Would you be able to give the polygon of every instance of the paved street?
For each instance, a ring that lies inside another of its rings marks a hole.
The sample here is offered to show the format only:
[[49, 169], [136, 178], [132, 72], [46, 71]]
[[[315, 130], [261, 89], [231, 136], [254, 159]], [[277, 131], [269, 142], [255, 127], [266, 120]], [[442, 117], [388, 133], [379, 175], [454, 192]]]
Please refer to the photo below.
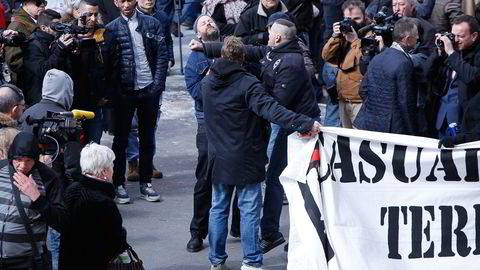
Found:
[[[164, 94], [161, 119], [156, 136], [157, 148], [154, 162], [157, 168], [164, 173], [164, 179], [153, 180], [153, 184], [163, 197], [163, 201], [158, 203], [150, 203], [140, 199], [138, 183], [127, 183], [127, 189], [133, 201], [130, 205], [119, 205], [128, 234], [128, 241], [141, 257], [147, 270], [159, 269], [168, 270], [184, 269], [189, 270], [209, 269], [210, 265], [208, 258], [208, 239], [204, 243], [205, 249], [197, 253], [190, 253], [186, 251], [186, 244], [189, 239], [189, 224], [192, 216], [193, 202], [193, 191], [195, 182], [194, 171], [197, 158], [195, 144], [196, 122], [192, 112], [192, 100], [186, 91], [183, 77], [180, 73], [180, 60], [178, 54], [178, 39], [174, 39], [176, 60], [176, 64], [167, 80], [167, 90]], [[240, 241], [229, 236], [227, 243], [227, 252], [230, 256], [226, 264], [233, 270], [240, 269], [243, 254]], [[264, 258], [264, 264], [269, 269], [286, 269], [286, 255], [282, 246], [269, 252]], [[183, 40], [184, 63], [186, 63], [189, 52], [187, 45], [193, 36], [193, 32], [182, 29], [186, 36]], [[288, 207], [284, 207], [281, 224], [281, 231], [288, 237]], [[102, 143], [106, 145], [111, 145], [112, 137], [105, 134]]]

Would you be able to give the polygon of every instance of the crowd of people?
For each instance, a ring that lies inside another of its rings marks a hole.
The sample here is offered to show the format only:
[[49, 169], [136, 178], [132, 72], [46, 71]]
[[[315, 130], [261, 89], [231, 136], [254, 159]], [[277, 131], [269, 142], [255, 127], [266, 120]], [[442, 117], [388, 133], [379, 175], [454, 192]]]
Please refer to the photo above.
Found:
[[[162, 98], [170, 68], [175, 65], [172, 35], [181, 37], [180, 24], [194, 30], [195, 37], [189, 44], [192, 51], [185, 66], [185, 87], [193, 100], [197, 124], [196, 145], [198, 152], [193, 195], [193, 215], [190, 225], [191, 237], [185, 248], [190, 252], [202, 251], [204, 239], [208, 237], [211, 269], [227, 269], [226, 243], [230, 205], [233, 199], [230, 235], [241, 239], [244, 254], [242, 270], [263, 269], [263, 254], [287, 242], [280, 231], [280, 219], [285, 194], [278, 178], [287, 165], [287, 137], [295, 132], [306, 138], [321, 133], [321, 125], [436, 138], [440, 147], [452, 147], [457, 144], [480, 139], [479, 110], [480, 61], [479, 20], [457, 0], [374, 0], [370, 1], [352, 0], [207, 0], [203, 1], [143, 0], [82, 0], [48, 3], [42, 0], [24, 0], [19, 6], [2, 0], [7, 29], [1, 31], [2, 51], [8, 72], [3, 72], [0, 96], [0, 223], [3, 228], [0, 241], [0, 269], [45, 269], [45, 262], [55, 269], [107, 269], [108, 264], [129, 247], [117, 205], [132, 201], [124, 186], [127, 180], [139, 183], [141, 198], [149, 202], [162, 201], [161, 195], [151, 185], [152, 178], [162, 178], [163, 174], [153, 164], [156, 147], [155, 134], [161, 114]], [[104, 130], [114, 134], [111, 148], [100, 145]], [[86, 117], [67, 112], [73, 109], [93, 112], [91, 119], [65, 119]], [[326, 103], [326, 112], [321, 121], [319, 103]], [[48, 152], [53, 140], [56, 151]], [[46, 241], [51, 258], [44, 248]]]

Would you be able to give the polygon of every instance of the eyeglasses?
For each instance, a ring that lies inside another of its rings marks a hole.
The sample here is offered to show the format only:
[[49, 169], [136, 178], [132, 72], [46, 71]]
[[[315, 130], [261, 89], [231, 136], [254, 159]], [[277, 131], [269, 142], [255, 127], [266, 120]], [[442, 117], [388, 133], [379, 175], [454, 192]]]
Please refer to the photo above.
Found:
[[47, 1], [38, 0], [38, 2], [37, 0], [35, 4], [38, 8], [39, 7], [43, 5], [45, 6], [43, 7], [46, 7], [48, 3]]

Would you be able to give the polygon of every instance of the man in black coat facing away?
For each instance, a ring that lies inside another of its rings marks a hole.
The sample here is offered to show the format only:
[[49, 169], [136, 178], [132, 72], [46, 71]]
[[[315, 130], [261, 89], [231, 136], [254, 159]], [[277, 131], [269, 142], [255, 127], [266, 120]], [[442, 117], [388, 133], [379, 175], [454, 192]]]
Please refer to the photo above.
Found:
[[23, 49], [24, 67], [22, 80], [24, 80], [25, 101], [29, 107], [39, 102], [42, 98], [42, 85], [44, 77], [48, 70], [55, 69], [65, 70], [66, 67], [65, 62], [67, 58], [67, 48], [73, 41], [73, 36], [69, 34], [64, 34], [55, 41], [55, 31], [50, 28], [53, 23], [57, 22], [62, 18], [58, 12], [48, 9], [41, 12], [37, 20], [39, 27], [32, 34], [27, 45]]
[[402, 18], [395, 25], [393, 36], [394, 41], [391, 47], [386, 49], [372, 60], [369, 65], [363, 81], [363, 86], [360, 90], [360, 95], [363, 100], [363, 105], [354, 122], [354, 127], [361, 129], [381, 132], [414, 135], [418, 135], [417, 102], [417, 91], [414, 80], [414, 69], [412, 60], [407, 52], [415, 46], [418, 38], [418, 31], [414, 19], [410, 18]]
[[283, 107], [270, 96], [266, 92], [260, 81], [246, 71], [242, 66], [244, 58], [244, 47], [240, 39], [235, 37], [228, 37], [225, 41], [222, 51], [222, 58], [215, 61], [208, 74], [202, 81], [202, 86], [207, 135], [209, 143], [209, 166], [208, 170], [212, 177], [212, 204], [209, 220], [209, 258], [212, 265], [211, 269], [228, 269], [225, 265], [226, 258], [225, 245], [227, 233], [229, 206], [234, 187], [236, 188], [241, 216], [241, 237], [244, 253], [242, 269], [261, 269], [263, 262], [263, 254], [260, 246], [259, 231], [260, 215], [262, 204], [260, 183], [265, 178], [266, 150], [267, 143], [265, 135], [262, 131], [266, 128], [264, 120], [260, 116], [283, 127], [312, 135], [317, 134], [320, 130], [320, 124], [310, 117], [295, 113]]

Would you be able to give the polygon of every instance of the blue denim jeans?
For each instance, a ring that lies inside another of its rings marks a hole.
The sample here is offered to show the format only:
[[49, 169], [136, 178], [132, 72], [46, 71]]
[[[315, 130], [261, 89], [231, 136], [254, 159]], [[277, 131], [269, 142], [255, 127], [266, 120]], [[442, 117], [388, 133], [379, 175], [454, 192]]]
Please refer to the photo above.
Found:
[[182, 14], [179, 20], [177, 14], [175, 13], [173, 20], [174, 22], [178, 23], [182, 23], [186, 21], [191, 21], [193, 24], [197, 17], [201, 12], [202, 6], [202, 1], [194, 0], [186, 0], [183, 5], [182, 10]]
[[224, 264], [228, 256], [226, 252], [226, 241], [228, 233], [228, 219], [231, 199], [235, 187], [238, 198], [238, 206], [240, 210], [241, 221], [240, 224], [240, 237], [244, 254], [243, 263], [254, 267], [260, 267], [263, 263], [263, 254], [260, 246], [259, 231], [260, 215], [262, 204], [261, 183], [247, 185], [234, 185], [212, 184], [212, 204], [209, 217], [209, 232], [208, 236], [209, 244], [209, 259], [212, 265], [217, 265]]
[[[131, 130], [128, 137], [127, 154], [127, 161], [137, 161], [139, 158], [139, 148], [138, 117], [136, 112], [132, 120]], [[160, 96], [159, 112], [158, 113], [155, 128], [152, 132], [151, 136], [148, 137], [152, 139], [154, 147], [150, 149], [152, 156], [154, 156], [156, 149], [155, 135], [160, 117], [161, 114], [162, 96]]]
[[[339, 107], [338, 103], [333, 105], [329, 96], [327, 96], [328, 98], [324, 123], [324, 126], [340, 127]], [[332, 66], [326, 63], [325, 63], [322, 74], [325, 85], [328, 88], [336, 83], [336, 76], [338, 68]]]
[[52, 258], [52, 270], [58, 270], [59, 257], [60, 243], [60, 233], [56, 231], [50, 227], [48, 227], [47, 240], [47, 246], [49, 251], [50, 251]]
[[280, 129], [280, 126], [276, 124], [272, 123], [270, 125], [271, 127], [269, 140], [267, 148], [267, 156], [269, 160], [270, 160], [273, 150], [273, 149], [277, 135]]

